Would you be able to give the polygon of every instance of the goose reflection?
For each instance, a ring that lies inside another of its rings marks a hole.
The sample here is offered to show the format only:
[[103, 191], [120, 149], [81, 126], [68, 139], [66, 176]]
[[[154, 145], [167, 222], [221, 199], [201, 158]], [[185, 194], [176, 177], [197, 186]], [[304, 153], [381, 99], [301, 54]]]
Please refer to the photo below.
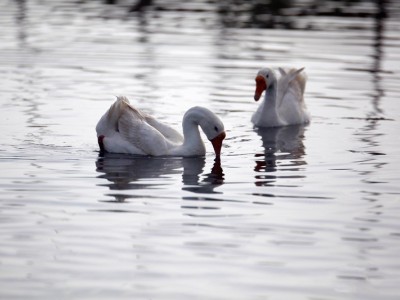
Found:
[[[211, 196], [211, 194], [222, 194], [222, 192], [218, 192], [214, 190], [216, 187], [221, 186], [224, 182], [224, 175], [220, 159], [216, 158], [210, 172], [202, 175], [195, 178], [188, 168], [184, 168], [183, 181], [184, 185], [182, 190], [195, 193], [198, 195], [186, 195], [181, 198], [185, 201], [181, 206], [185, 216], [196, 217], [201, 216], [203, 217], [209, 215], [204, 211], [212, 211], [219, 210], [222, 199]], [[185, 225], [197, 226], [197, 223], [189, 223]]]
[[[212, 192], [213, 188], [223, 183], [223, 173], [220, 160], [216, 159], [210, 173], [202, 175], [206, 162], [205, 157], [180, 157], [176, 158], [168, 157], [148, 157], [116, 154], [110, 153], [100, 153], [96, 163], [96, 171], [103, 174], [97, 177], [106, 179], [107, 183], [100, 185], [108, 187], [111, 190], [155, 189], [170, 182], [168, 178], [175, 175], [182, 174], [183, 190], [195, 192]], [[132, 198], [135, 196], [127, 194], [125, 195], [119, 193], [117, 194], [111, 194], [117, 202], [124, 202], [128, 198]]]
[[[213, 190], [224, 183], [224, 174], [222, 169], [221, 164], [220, 158], [215, 158], [213, 166], [209, 173], [203, 174], [202, 173], [204, 166], [204, 160], [201, 168], [201, 172], [196, 173], [198, 174], [193, 173], [194, 167], [188, 167], [188, 164], [195, 164], [195, 161], [183, 160], [183, 173], [182, 177], [184, 186], [183, 186], [182, 190], [188, 191], [196, 193], [207, 193], [205, 194], [218, 193]], [[202, 175], [200, 179], [200, 174]], [[200, 163], [200, 161], [197, 162]]]
[[[289, 126], [268, 128], [257, 128], [256, 132], [262, 138], [263, 153], [255, 153], [256, 165], [254, 169], [257, 173], [265, 173], [263, 174], [257, 174], [255, 183], [257, 186], [270, 185], [274, 185], [278, 177], [276, 174], [277, 169], [288, 171], [299, 171], [301, 166], [307, 164], [303, 158], [305, 152], [305, 148], [303, 143], [305, 127], [307, 125], [293, 125]], [[300, 175], [292, 175], [284, 177], [295, 178], [303, 177]], [[281, 178], [285, 176], [278, 176]]]
[[156, 184], [158, 184], [147, 181], [140, 182], [140, 180], [158, 178], [167, 174], [171, 175], [180, 173], [181, 162], [176, 159], [169, 159], [146, 157], [141, 157], [128, 155], [108, 153], [101, 153], [96, 162], [96, 171], [104, 174], [97, 177], [107, 179], [109, 183], [103, 185], [108, 187], [112, 190], [124, 190], [146, 188], [150, 188]]

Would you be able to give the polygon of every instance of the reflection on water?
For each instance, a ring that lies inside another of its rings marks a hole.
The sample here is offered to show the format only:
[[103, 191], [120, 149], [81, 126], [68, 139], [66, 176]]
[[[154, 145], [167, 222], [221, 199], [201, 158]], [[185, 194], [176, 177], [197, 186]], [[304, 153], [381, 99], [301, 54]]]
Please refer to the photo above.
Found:
[[[101, 153], [96, 162], [96, 171], [102, 173], [98, 178], [106, 179], [110, 183], [101, 185], [106, 186], [111, 190], [126, 190], [155, 188], [159, 185], [165, 185], [165, 179], [174, 175], [182, 174], [182, 181], [183, 185], [182, 190], [197, 193], [214, 193], [213, 189], [223, 184], [224, 179], [224, 175], [220, 159], [215, 159], [212, 169], [209, 173], [203, 174], [204, 168], [206, 163], [204, 157], [185, 157], [179, 158], [171, 157], [154, 157], [125, 155], [109, 153]], [[127, 195], [115, 194], [114, 196], [119, 203], [132, 196]]]
[[16, 15], [16, 23], [18, 27], [18, 38], [20, 45], [21, 48], [24, 48], [25, 46], [27, 34], [26, 33], [26, 0], [17, 0], [17, 7], [18, 7]]
[[384, 91], [381, 85], [381, 79], [382, 66], [383, 52], [382, 48], [384, 41], [384, 24], [385, 20], [383, 16], [387, 15], [383, 1], [378, 1], [378, 5], [379, 11], [375, 18], [375, 31], [374, 44], [373, 62], [371, 67], [371, 71], [373, 76], [373, 81], [375, 93], [372, 97], [372, 110], [367, 117], [372, 118], [381, 117], [383, 113], [380, 102], [382, 97], [384, 96]]
[[[160, 1], [136, 0], [94, 1], [0, 0], [0, 75], [2, 145], [0, 151], [0, 163], [4, 172], [0, 173], [0, 266], [0, 299], [26, 299], [28, 291], [32, 299], [78, 298], [85, 299], [165, 299], [308, 299], [352, 300], [398, 299], [399, 289], [396, 280], [400, 271], [395, 263], [399, 250], [398, 125], [400, 91], [398, 83], [400, 71], [398, 33], [400, 4], [395, 1], [247, 1], [243, 0], [203, 1]], [[220, 161], [210, 157], [186, 158], [153, 158], [112, 154], [98, 155], [94, 127], [114, 96], [125, 94], [141, 107], [173, 124], [179, 124], [187, 108], [196, 105], [207, 106], [219, 114], [229, 132]], [[250, 118], [256, 107], [252, 99], [254, 74], [264, 66], [305, 66], [309, 77], [305, 99], [314, 119], [310, 125], [252, 130]]]
[[[165, 178], [172, 175], [181, 173], [182, 164], [182, 160], [178, 158], [158, 158], [116, 154], [110, 153], [101, 153], [96, 162], [96, 171], [102, 173], [98, 178], [103, 178], [110, 182], [110, 183], [103, 185], [109, 187], [110, 190], [119, 190], [142, 189], [150, 188], [158, 185], [161, 183], [150, 179], [157, 179], [161, 177]], [[199, 170], [196, 165], [191, 169], [195, 172], [201, 172], [201, 167]]]
[[[219, 205], [215, 205], [215, 202], [226, 201], [226, 200], [217, 199], [210, 196], [210, 194], [223, 194], [220, 192], [214, 190], [224, 183], [224, 175], [220, 158], [216, 158], [212, 167], [209, 173], [202, 174], [200, 179], [199, 174], [197, 174], [193, 177], [192, 169], [184, 167], [183, 180], [184, 185], [182, 188], [183, 191], [187, 191], [195, 193], [200, 195], [183, 196], [181, 200], [189, 201], [180, 207], [183, 209], [198, 210], [211, 210], [220, 209]], [[186, 216], [196, 217], [198, 215], [193, 212], [185, 212]], [[193, 161], [187, 161], [183, 164], [187, 163], [191, 164]]]
[[[221, 161], [219, 158], [215, 158], [213, 166], [210, 172], [202, 175], [203, 170], [204, 166], [204, 160], [202, 159], [203, 163], [201, 169], [198, 173], [194, 173], [193, 170], [192, 165], [196, 165], [196, 161], [198, 163], [198, 167], [200, 167], [200, 158], [192, 158], [190, 159], [183, 159], [183, 174], [182, 176], [184, 185], [182, 189], [186, 191], [197, 193], [203, 193], [207, 194], [212, 193], [217, 193], [213, 190], [217, 187], [223, 184], [224, 180], [224, 175], [223, 170], [221, 165]], [[200, 174], [202, 174], [200, 179]]]
[[[190, 6], [186, 7], [183, 5], [178, 6], [174, 3], [162, 2], [154, 2], [150, 0], [137, 0], [134, 5], [129, 8], [128, 11], [137, 13], [138, 16], [145, 14], [147, 9], [151, 9], [163, 12], [176, 10], [185, 11], [209, 11], [216, 10], [220, 18], [221, 24], [225, 27], [279, 28], [292, 29], [299, 28], [299, 17], [311, 16], [354, 17], [371, 18], [369, 17], [387, 18], [386, 4], [386, 0], [378, 0], [372, 1], [371, 5], [365, 5], [365, 1], [354, 0], [318, 1], [292, 0], [249, 1], [245, 0], [227, 0], [212, 2], [201, 3], [196, 6]], [[109, 4], [115, 4], [115, 1], [109, 1]]]
[[[278, 167], [280, 171], [301, 171], [301, 166], [306, 165], [306, 161], [304, 160], [305, 148], [303, 143], [305, 127], [304, 125], [295, 125], [291, 126], [266, 128], [256, 128], [257, 134], [262, 138], [263, 153], [255, 153], [256, 165], [253, 169], [257, 172], [255, 185], [260, 186], [267, 185], [275, 185], [278, 177], [283, 175], [277, 175]], [[299, 174], [293, 175], [288, 175], [284, 178], [299, 178]]]
[[[114, 198], [112, 201], [100, 201], [103, 202], [111, 202], [122, 203], [134, 198], [144, 196], [138, 196], [125, 190], [147, 190], [156, 189], [168, 183], [167, 178], [178, 174], [182, 174], [182, 190], [198, 194], [200, 196], [182, 196], [182, 200], [189, 202], [180, 206], [183, 210], [192, 209], [198, 210], [209, 209], [219, 209], [219, 206], [211, 206], [210, 203], [215, 201], [220, 202], [221, 200], [206, 195], [217, 193], [215, 189], [223, 184], [224, 180], [224, 175], [220, 159], [216, 158], [210, 171], [203, 174], [206, 162], [204, 157], [190, 157], [176, 158], [164, 157], [160, 158], [156, 157], [146, 157], [116, 154], [110, 153], [101, 153], [96, 162], [96, 171], [102, 173], [98, 178], [106, 179], [109, 183], [100, 185], [105, 186], [114, 191], [125, 191], [125, 193], [118, 192], [105, 194]], [[173, 198], [175, 195], [164, 194], [157, 197], [168, 198]], [[128, 212], [127, 210], [113, 209], [112, 212]], [[197, 216], [192, 212], [185, 212], [184, 215], [191, 216]], [[150, 198], [155, 197], [150, 195], [145, 198]], [[204, 201], [209, 202], [205, 205]]]

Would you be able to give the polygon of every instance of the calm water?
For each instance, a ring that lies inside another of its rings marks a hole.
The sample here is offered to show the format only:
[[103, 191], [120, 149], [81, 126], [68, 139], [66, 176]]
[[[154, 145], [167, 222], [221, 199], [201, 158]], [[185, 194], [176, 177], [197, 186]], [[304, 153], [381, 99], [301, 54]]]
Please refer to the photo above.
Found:
[[[97, 1], [77, 4], [73, 1], [5, 0], [0, 3], [0, 103], [1, 107], [0, 188], [0, 299], [306, 299], [310, 300], [399, 299], [400, 286], [400, 151], [399, 126], [400, 71], [399, 4], [392, 4], [387, 8], [391, 13], [388, 18], [348, 16], [338, 17], [320, 14], [298, 16], [289, 9], [284, 20], [266, 28], [252, 23], [249, 13], [240, 11], [222, 14], [223, 9], [216, 4], [171, 2], [167, 5], [160, 1], [144, 15], [127, 14], [129, 1], [109, 6]], [[220, 164], [214, 161], [211, 144], [207, 144], [208, 154], [203, 158], [144, 158], [116, 155], [99, 156], [94, 128], [99, 118], [114, 100], [116, 95], [125, 95], [140, 108], [179, 128], [182, 116], [190, 106], [206, 105], [223, 119], [227, 133]], [[306, 101], [313, 117], [311, 125], [257, 131], [252, 128], [250, 118], [258, 104], [253, 101], [254, 75], [264, 66], [305, 66], [309, 77], [306, 90]], [[375, 10], [374, 3], [360, 4], [358, 10], [368, 13]]]

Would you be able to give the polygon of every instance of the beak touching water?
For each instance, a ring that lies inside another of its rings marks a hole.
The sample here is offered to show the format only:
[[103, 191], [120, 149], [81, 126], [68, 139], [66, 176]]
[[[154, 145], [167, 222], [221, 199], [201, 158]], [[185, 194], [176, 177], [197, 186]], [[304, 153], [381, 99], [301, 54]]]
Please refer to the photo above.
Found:
[[219, 157], [220, 155], [221, 150], [222, 146], [222, 143], [226, 136], [226, 134], [224, 131], [217, 136], [211, 140], [211, 142], [213, 146], [216, 156]]
[[255, 101], [257, 101], [260, 99], [261, 95], [266, 88], [267, 88], [267, 84], [266, 80], [263, 76], [259, 75], [258, 74], [255, 80], [256, 82], [256, 88], [254, 98]]

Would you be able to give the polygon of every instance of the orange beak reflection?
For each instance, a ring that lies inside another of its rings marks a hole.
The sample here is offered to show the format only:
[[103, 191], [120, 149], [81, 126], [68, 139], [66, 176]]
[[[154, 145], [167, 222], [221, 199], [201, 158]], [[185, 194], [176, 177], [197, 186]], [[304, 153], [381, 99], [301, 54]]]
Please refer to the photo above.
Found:
[[213, 146], [216, 156], [219, 157], [221, 152], [222, 144], [222, 143], [226, 136], [226, 134], [224, 131], [217, 136], [211, 140], [211, 142]]
[[263, 76], [259, 75], [258, 74], [255, 80], [256, 82], [256, 88], [254, 98], [255, 101], [258, 101], [260, 98], [264, 90], [266, 90], [267, 86], [267, 84], [266, 80]]

